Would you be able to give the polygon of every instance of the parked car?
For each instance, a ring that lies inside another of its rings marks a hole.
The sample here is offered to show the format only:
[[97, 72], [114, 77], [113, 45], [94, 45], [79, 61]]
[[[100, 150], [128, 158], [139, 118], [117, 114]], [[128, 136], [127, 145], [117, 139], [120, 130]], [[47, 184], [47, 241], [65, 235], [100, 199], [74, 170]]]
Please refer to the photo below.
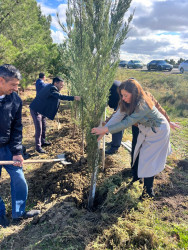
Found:
[[183, 75], [184, 71], [188, 71], [188, 60], [185, 61], [181, 63], [180, 62], [179, 69], [180, 71]]
[[152, 60], [151, 62], [147, 64], [147, 68], [149, 71], [153, 69], [154, 70], [160, 70], [158, 71], [166, 70], [171, 71], [173, 69], [173, 65], [169, 64], [164, 60]]
[[123, 67], [123, 68], [127, 67], [127, 64], [128, 62], [124, 60], [122, 60], [121, 62], [120, 60], [119, 67]]
[[143, 66], [143, 63], [141, 61], [137, 60], [130, 60], [127, 65], [127, 68], [132, 68], [136, 69], [137, 68], [141, 68], [142, 70]]

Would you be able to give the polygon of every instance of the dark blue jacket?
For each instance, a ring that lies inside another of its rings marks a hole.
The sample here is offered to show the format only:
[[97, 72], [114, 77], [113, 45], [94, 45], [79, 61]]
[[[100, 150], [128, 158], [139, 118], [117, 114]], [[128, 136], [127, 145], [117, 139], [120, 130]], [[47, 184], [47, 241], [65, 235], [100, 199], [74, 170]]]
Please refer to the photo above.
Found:
[[73, 101], [74, 100], [74, 96], [69, 96], [61, 95], [58, 90], [57, 87], [52, 84], [47, 84], [46, 87], [41, 90], [35, 98], [30, 105], [30, 107], [33, 111], [37, 112], [50, 119], [53, 120], [57, 112], [59, 107], [60, 101], [61, 100]]
[[41, 90], [47, 85], [43, 82], [44, 81], [39, 78], [36, 82], [36, 93], [37, 95], [40, 91]]
[[118, 106], [119, 100], [118, 88], [120, 84], [120, 81], [115, 80], [109, 91], [110, 91], [109, 99], [108, 103], [109, 107], [114, 109], [115, 110], [116, 110]]
[[0, 101], [0, 147], [5, 145], [8, 144], [13, 155], [18, 155], [22, 154], [22, 123], [21, 119], [22, 107], [22, 102], [20, 98], [17, 94], [17, 93], [14, 92], [9, 95], [7, 95], [1, 100]]

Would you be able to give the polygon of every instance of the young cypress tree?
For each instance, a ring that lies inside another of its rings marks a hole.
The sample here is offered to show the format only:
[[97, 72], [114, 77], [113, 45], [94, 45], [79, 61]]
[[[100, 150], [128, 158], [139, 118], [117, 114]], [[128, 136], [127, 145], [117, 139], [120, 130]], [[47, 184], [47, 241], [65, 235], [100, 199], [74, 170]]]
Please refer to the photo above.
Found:
[[67, 33], [67, 39], [70, 53], [71, 69], [70, 75], [71, 87], [71, 91], [73, 95], [78, 95], [82, 96], [82, 100], [80, 109], [79, 118], [83, 133], [85, 136], [87, 147], [87, 161], [92, 173], [90, 194], [89, 195], [88, 206], [92, 207], [94, 201], [99, 162], [100, 158], [99, 153], [98, 144], [95, 136], [91, 134], [91, 128], [99, 125], [103, 113], [108, 100], [109, 90], [113, 82], [116, 69], [118, 64], [120, 47], [126, 38], [130, 22], [131, 22], [133, 15], [130, 15], [127, 21], [125, 21], [125, 14], [130, 6], [131, 0], [74, 0], [68, 0], [67, 21], [67, 25], [66, 27], [62, 25], [63, 30]]

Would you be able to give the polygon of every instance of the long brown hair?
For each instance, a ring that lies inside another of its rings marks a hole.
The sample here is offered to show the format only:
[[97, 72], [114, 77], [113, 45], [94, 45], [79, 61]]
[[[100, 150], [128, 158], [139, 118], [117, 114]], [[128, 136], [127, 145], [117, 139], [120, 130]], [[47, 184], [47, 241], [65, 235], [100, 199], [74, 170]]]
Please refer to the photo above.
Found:
[[[144, 100], [146, 100], [145, 101], [151, 110], [153, 108], [154, 104], [150, 98], [146, 95], [143, 89], [139, 83], [134, 79], [131, 78], [127, 80], [121, 83], [121, 84], [119, 87], [119, 93], [120, 99], [119, 104], [121, 112], [125, 112], [129, 115], [133, 113], [139, 101]], [[125, 90], [130, 93], [132, 94], [132, 96], [131, 103], [127, 103], [122, 100], [121, 90]]]

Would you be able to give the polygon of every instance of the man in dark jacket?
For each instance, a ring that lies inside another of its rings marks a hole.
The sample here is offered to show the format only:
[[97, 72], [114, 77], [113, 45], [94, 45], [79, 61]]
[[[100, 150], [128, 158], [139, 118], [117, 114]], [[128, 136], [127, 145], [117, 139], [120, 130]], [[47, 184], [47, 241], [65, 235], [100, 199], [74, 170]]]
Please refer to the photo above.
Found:
[[[51, 143], [46, 141], [45, 136], [46, 138], [46, 117], [37, 112], [33, 111], [31, 111], [31, 114], [34, 122], [35, 130], [35, 146], [37, 151], [41, 151], [41, 153], [45, 153], [45, 152], [41, 147], [49, 146]], [[40, 91], [46, 87], [46, 85], [44, 82], [45, 78], [45, 74], [43, 73], [39, 73], [39, 77], [36, 82], [36, 96], [38, 95]]]
[[41, 90], [47, 85], [44, 83], [45, 78], [45, 74], [43, 73], [39, 73], [39, 78], [37, 80], [35, 86], [36, 84], [36, 96], [40, 91]]
[[[37, 112], [42, 115], [52, 120], [53, 120], [58, 110], [60, 104], [60, 100], [72, 101], [75, 100], [79, 101], [81, 99], [80, 96], [70, 96], [62, 95], [58, 92], [63, 88], [64, 83], [63, 79], [62, 79], [58, 77], [54, 77], [53, 80], [52, 84], [49, 84], [39, 92], [35, 98], [30, 105], [30, 111], [34, 121], [34, 112]], [[42, 149], [41, 145], [36, 145], [36, 150], [40, 153], [44, 153], [46, 152]]]
[[[10, 176], [11, 178], [11, 187], [12, 209], [12, 214], [13, 222], [17, 222], [24, 218], [32, 217], [40, 212], [38, 210], [27, 212], [25, 212], [25, 207], [27, 198], [28, 190], [27, 184], [24, 175], [22, 166], [23, 162], [22, 151], [22, 123], [21, 118], [22, 106], [22, 102], [20, 98], [15, 91], [17, 91], [19, 82], [21, 78], [20, 72], [12, 65], [8, 64], [0, 65], [0, 161], [11, 161], [9, 160], [17, 161], [12, 165], [4, 165], [4, 167]], [[9, 226], [9, 221], [5, 214], [5, 205], [3, 201], [0, 196], [0, 225], [4, 227]], [[0, 164], [0, 173], [3, 166]]]
[[[118, 108], [119, 98], [118, 88], [121, 83], [120, 81], [115, 80], [109, 91], [110, 91], [109, 99], [108, 104], [110, 108], [114, 109], [115, 112]], [[104, 154], [110, 155], [115, 154], [118, 150], [119, 146], [120, 147], [123, 135], [123, 131], [120, 131], [120, 132], [113, 134], [112, 135], [112, 142], [110, 144], [110, 148], [104, 152], [106, 153]]]

